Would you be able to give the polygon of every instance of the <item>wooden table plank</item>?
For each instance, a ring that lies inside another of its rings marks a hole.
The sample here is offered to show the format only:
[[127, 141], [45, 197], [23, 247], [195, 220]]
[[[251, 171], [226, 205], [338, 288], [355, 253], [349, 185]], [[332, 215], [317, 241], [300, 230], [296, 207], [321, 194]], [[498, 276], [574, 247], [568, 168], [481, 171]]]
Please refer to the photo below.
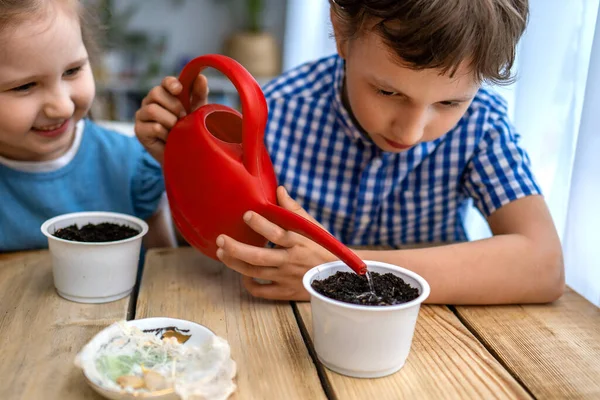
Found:
[[242, 286], [238, 275], [221, 264], [208, 258], [191, 248], [182, 248], [171, 250], [160, 249], [148, 252], [136, 310], [136, 319], [161, 316], [186, 319], [202, 324], [228, 340], [232, 350], [232, 358], [237, 362], [238, 370], [236, 381], [238, 388], [232, 399], [324, 399], [325, 395], [297, 323], [290, 303], [265, 301], [249, 296]]
[[[360, 379], [347, 377], [333, 372], [320, 365], [331, 389], [339, 399], [393, 399], [526, 399], [531, 398], [526, 392], [461, 323], [455, 315], [445, 306], [425, 306], [421, 307], [410, 353], [405, 365], [399, 372], [386, 377], [375, 379]], [[296, 303], [307, 332], [312, 336], [312, 323], [310, 303]]]
[[563, 297], [551, 305], [526, 305], [486, 307], [464, 306], [456, 307], [459, 316], [481, 339], [486, 345], [504, 364], [538, 399], [563, 399], [567, 398], [588, 399], [600, 399], [600, 309], [595, 306], [569, 288]]
[[114, 321], [126, 318], [129, 299], [125, 298], [115, 302], [103, 304], [80, 304], [60, 298], [54, 288], [51, 267], [51, 257], [47, 251], [4, 254], [0, 259], [0, 365], [0, 399], [58, 399], [62, 400], [77, 399], [102, 399], [86, 383], [81, 372], [73, 363], [75, 355], [96, 333]]

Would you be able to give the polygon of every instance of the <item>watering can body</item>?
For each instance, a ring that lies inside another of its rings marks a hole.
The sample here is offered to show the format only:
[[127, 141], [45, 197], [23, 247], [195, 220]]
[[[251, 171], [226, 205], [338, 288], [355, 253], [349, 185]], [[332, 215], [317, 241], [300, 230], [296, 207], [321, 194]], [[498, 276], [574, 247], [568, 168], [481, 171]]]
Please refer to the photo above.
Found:
[[[264, 246], [267, 241], [241, 221], [244, 213], [251, 209], [259, 212], [270, 204], [276, 203], [276, 178], [266, 148], [262, 147], [257, 155], [259, 176], [255, 176], [248, 171], [243, 162], [243, 147], [234, 133], [240, 130], [241, 114], [225, 107], [214, 105], [206, 105], [192, 115], [179, 121], [170, 134], [165, 153], [165, 174], [178, 177], [174, 179], [166, 179], [166, 188], [175, 224], [182, 234], [190, 244], [212, 258], [216, 258], [216, 239], [219, 234], [224, 233], [236, 239], [255, 246]], [[207, 133], [206, 121], [213, 120], [218, 123], [211, 127], [211, 134]], [[227, 137], [232, 141], [224, 141]]]
[[[297, 232], [317, 242], [337, 256], [354, 270], [362, 274], [366, 272], [366, 265], [354, 253], [317, 225], [277, 205], [276, 194], [277, 182], [273, 167], [263, 140], [268, 114], [265, 98], [257, 82], [238, 62], [221, 55], [206, 55], [194, 59], [184, 67], [179, 78], [183, 86], [179, 99], [188, 114], [179, 120], [170, 132], [165, 146], [164, 167], [165, 185], [173, 219], [179, 231], [190, 244], [208, 256], [216, 259], [216, 238], [223, 233], [243, 243], [261, 247], [268, 241], [246, 225], [243, 220], [244, 213], [250, 210], [258, 213], [285, 229]], [[200, 72], [207, 67], [212, 67], [223, 73], [235, 86], [240, 96], [243, 114], [223, 105], [207, 104], [194, 111], [190, 109], [190, 88]]]

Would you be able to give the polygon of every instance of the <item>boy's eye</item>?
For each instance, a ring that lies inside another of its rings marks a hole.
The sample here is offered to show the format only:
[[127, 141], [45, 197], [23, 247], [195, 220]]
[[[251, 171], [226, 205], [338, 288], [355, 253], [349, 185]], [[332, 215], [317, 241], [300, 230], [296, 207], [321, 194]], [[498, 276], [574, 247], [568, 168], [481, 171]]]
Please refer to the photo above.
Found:
[[32, 88], [36, 85], [34, 82], [30, 82], [30, 83], [25, 84], [11, 89], [11, 91], [18, 92], [24, 92]]
[[447, 107], [457, 107], [461, 104], [459, 102], [453, 101], [441, 101], [440, 104]]
[[380, 95], [385, 96], [393, 96], [398, 94], [397, 92], [387, 91], [379, 89], [377, 91]]
[[69, 77], [67, 76], [72, 76], [78, 73], [82, 68], [81, 66], [77, 66], [79, 67], [72, 68], [67, 70], [63, 75]]

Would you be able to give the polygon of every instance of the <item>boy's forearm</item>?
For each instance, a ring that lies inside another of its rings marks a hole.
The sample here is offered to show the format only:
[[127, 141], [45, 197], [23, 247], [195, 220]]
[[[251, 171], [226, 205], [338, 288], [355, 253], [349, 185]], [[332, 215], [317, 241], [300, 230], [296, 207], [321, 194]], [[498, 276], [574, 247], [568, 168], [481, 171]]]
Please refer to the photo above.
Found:
[[564, 289], [564, 274], [561, 250], [550, 247], [542, 249], [525, 236], [517, 234], [506, 234], [482, 240], [434, 247], [402, 250], [357, 250], [361, 258], [391, 263], [412, 270], [425, 278], [431, 286], [431, 295], [426, 302], [441, 304], [495, 304], [518, 303], [539, 303], [553, 301], [561, 295]]

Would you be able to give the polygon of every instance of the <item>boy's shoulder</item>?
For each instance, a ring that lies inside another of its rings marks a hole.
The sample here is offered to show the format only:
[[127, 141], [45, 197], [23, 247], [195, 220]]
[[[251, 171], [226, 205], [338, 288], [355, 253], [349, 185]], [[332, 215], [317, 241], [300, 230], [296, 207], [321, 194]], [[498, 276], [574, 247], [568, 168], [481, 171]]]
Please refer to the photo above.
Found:
[[267, 101], [293, 97], [321, 97], [333, 92], [333, 84], [340, 69], [343, 63], [340, 57], [336, 54], [303, 64], [284, 73], [271, 81], [264, 86], [263, 91]]
[[490, 143], [497, 142], [502, 146], [506, 145], [509, 141], [517, 143], [521, 137], [514, 125], [511, 119], [508, 104], [504, 97], [493, 88], [487, 87], [481, 87], [476, 94], [472, 102], [460, 120], [450, 132], [447, 137], [450, 140], [466, 141], [473, 144], [477, 147], [481, 146], [485, 147], [490, 145]]
[[484, 115], [486, 121], [492, 121], [509, 117], [508, 116], [508, 106], [507, 102], [502, 95], [501, 95], [492, 88], [488, 87], [481, 87], [476, 94], [465, 115], [469, 117], [474, 115], [478, 116], [482, 114]]

